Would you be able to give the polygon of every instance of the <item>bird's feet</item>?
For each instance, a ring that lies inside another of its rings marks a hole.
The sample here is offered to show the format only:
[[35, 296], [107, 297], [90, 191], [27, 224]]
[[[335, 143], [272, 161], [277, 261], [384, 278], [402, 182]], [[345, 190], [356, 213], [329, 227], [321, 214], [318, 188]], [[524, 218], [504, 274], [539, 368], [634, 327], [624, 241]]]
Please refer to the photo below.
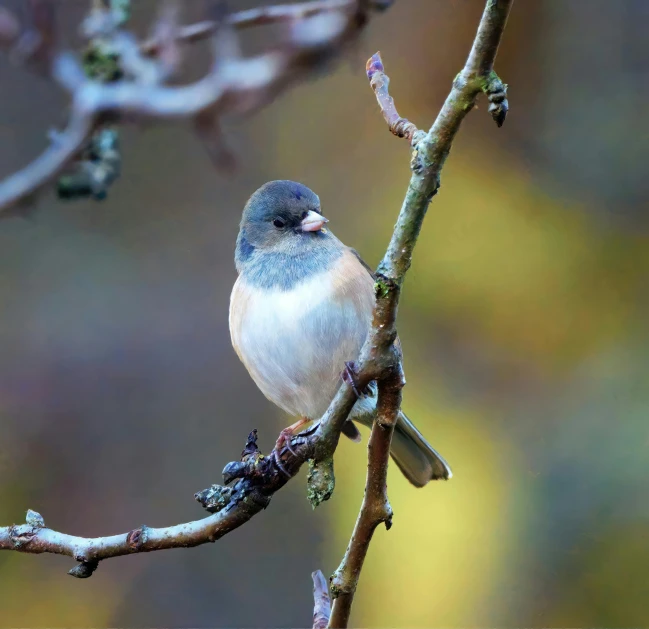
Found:
[[297, 456], [291, 445], [291, 441], [295, 434], [302, 426], [310, 421], [306, 418], [301, 418], [300, 420], [282, 430], [277, 438], [276, 443], [271, 455], [277, 467], [287, 478], [291, 478], [292, 476], [286, 468], [281, 458], [282, 449], [286, 448], [293, 456]]
[[365, 398], [373, 394], [371, 383], [361, 389], [358, 384], [358, 371], [354, 362], [348, 360], [345, 364], [345, 368], [342, 373], [342, 380], [351, 386], [354, 392], [358, 398]]

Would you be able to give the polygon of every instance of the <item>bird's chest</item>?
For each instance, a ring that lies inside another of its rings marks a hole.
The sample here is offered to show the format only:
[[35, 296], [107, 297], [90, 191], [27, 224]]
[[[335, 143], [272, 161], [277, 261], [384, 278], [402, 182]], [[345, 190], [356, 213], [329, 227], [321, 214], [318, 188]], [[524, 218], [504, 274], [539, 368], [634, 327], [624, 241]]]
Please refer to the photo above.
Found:
[[329, 299], [331, 291], [330, 283], [324, 274], [288, 291], [270, 290], [251, 287], [240, 279], [233, 295], [232, 313], [239, 316], [237, 342], [245, 354], [254, 354], [260, 364], [276, 364], [282, 366], [298, 361], [295, 355], [296, 351], [309, 352], [314, 341], [317, 343], [326, 337], [329, 329], [341, 314], [341, 307], [332, 306]]
[[356, 358], [368, 331], [372, 307], [371, 282], [370, 278], [370, 299], [367, 299], [367, 288], [359, 293], [358, 289], [341, 290], [335, 274], [329, 272], [319, 274], [287, 291], [261, 289], [247, 284], [243, 276], [238, 279], [232, 294], [230, 310], [230, 329], [234, 348], [258, 386], [266, 396], [289, 413], [314, 418], [324, 412], [336, 389], [344, 362]]

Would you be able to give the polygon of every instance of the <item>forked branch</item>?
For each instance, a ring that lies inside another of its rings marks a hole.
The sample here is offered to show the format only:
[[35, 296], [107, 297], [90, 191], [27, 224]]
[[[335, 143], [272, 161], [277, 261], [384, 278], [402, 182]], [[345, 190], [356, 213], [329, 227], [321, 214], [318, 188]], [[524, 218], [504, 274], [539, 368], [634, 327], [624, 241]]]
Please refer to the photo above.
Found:
[[[361, 351], [359, 379], [362, 383], [372, 379], [377, 379], [379, 393], [378, 410], [368, 446], [368, 467], [364, 499], [349, 545], [340, 566], [331, 578], [333, 605], [329, 627], [347, 627], [356, 588], [374, 530], [383, 521], [389, 529], [392, 521], [392, 513], [387, 496], [386, 480], [390, 443], [401, 400], [402, 375], [400, 358], [393, 345], [396, 334], [396, 316], [401, 285], [410, 266], [414, 247], [430, 202], [439, 189], [441, 171], [461, 122], [474, 105], [478, 94], [483, 90], [491, 100], [496, 92], [502, 96], [506, 89], [493, 71], [493, 65], [513, 0], [487, 0], [475, 40], [465, 66], [453, 83], [452, 89], [428, 134], [422, 133], [413, 124], [399, 116], [388, 90], [389, 80], [385, 74], [379, 52], [369, 59], [367, 66], [367, 75], [390, 131], [396, 135], [408, 138], [414, 148], [411, 180], [388, 249], [377, 269], [376, 293], [377, 298], [371, 335]], [[503, 124], [508, 102], [499, 96], [499, 110], [490, 110], [499, 127]]]

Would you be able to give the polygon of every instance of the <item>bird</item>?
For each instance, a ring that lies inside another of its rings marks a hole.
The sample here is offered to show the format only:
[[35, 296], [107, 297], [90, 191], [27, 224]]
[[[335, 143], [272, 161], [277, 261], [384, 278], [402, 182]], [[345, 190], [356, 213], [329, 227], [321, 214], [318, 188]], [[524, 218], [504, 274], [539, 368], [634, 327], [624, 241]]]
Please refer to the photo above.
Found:
[[[373, 272], [356, 251], [345, 245], [332, 233], [322, 212], [319, 197], [304, 184], [287, 180], [266, 182], [251, 195], [244, 208], [235, 247], [235, 264], [238, 275], [231, 293], [229, 312], [229, 327], [233, 348], [254, 382], [268, 400], [298, 420], [280, 433], [274, 452], [308, 423], [321, 418], [339, 388], [345, 364], [353, 365], [369, 332], [375, 300]], [[400, 410], [391, 444], [391, 457], [408, 481], [416, 487], [422, 487], [432, 480], [452, 478], [450, 466], [426, 440], [404, 413]], [[360, 433], [352, 421], [371, 427], [376, 411], [377, 393], [375, 385], [357, 399], [342, 432], [355, 441], [360, 441]]]

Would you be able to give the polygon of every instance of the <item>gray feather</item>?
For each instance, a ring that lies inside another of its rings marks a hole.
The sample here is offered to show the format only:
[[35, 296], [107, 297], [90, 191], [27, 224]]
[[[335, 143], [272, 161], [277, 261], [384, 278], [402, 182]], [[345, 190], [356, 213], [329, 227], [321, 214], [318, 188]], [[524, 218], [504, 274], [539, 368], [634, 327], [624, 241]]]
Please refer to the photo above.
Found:
[[425, 439], [404, 413], [400, 411], [399, 418], [393, 436], [391, 447], [391, 456], [401, 471], [412, 484], [419, 487], [423, 486], [431, 480], [447, 480], [452, 477], [452, 473], [447, 463]]

